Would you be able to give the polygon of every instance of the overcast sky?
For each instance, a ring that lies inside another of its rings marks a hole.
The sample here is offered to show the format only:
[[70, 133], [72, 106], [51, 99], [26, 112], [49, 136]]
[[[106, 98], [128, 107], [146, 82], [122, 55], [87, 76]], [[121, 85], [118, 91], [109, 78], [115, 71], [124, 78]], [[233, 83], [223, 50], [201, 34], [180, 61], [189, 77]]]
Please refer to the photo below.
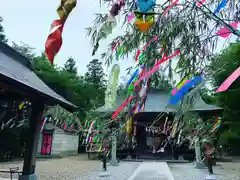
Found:
[[[0, 16], [2, 16], [4, 20], [3, 25], [8, 39], [17, 43], [23, 42], [35, 48], [36, 48], [36, 53], [40, 53], [44, 51], [45, 42], [49, 32], [52, 21], [58, 18], [56, 9], [60, 2], [60, 0], [43, 0], [39, 1], [27, 0], [21, 1], [9, 0], [1, 2], [0, 11]], [[61, 49], [54, 61], [57, 65], [62, 66], [70, 55], [76, 60], [79, 73], [82, 74], [86, 72], [86, 65], [94, 58], [100, 58], [101, 53], [107, 50], [108, 40], [101, 42], [99, 50], [96, 56], [92, 57], [92, 48], [90, 45], [89, 38], [87, 37], [85, 28], [91, 26], [94, 18], [94, 13], [99, 12], [107, 13], [107, 9], [100, 9], [99, 2], [98, 0], [80, 0], [76, 7], [72, 12], [65, 25], [63, 33], [63, 44]], [[133, 63], [126, 60], [121, 65], [121, 75], [125, 75], [125, 69]], [[110, 39], [120, 33], [119, 29], [118, 27], [110, 37]]]
[[[58, 19], [56, 9], [60, 2], [60, 0], [36, 0], [38, 1], [30, 0], [10, 0], [6, 1], [2, 1], [0, 8], [0, 16], [2, 16], [4, 20], [3, 24], [7, 36], [10, 41], [14, 41], [19, 44], [21, 41], [35, 48], [36, 48], [36, 53], [40, 53], [44, 51], [45, 42], [50, 30], [50, 26], [53, 20]], [[107, 13], [107, 8], [100, 9], [99, 2], [98, 0], [79, 0], [77, 5], [69, 17], [65, 25], [63, 35], [63, 44], [61, 49], [54, 61], [57, 65], [62, 66], [70, 55], [76, 60], [79, 73], [82, 74], [86, 72], [86, 65], [94, 58], [100, 58], [101, 53], [107, 50], [107, 46], [110, 40], [124, 32], [119, 28], [115, 28], [113, 32], [108, 39], [103, 42], [101, 42], [99, 50], [95, 57], [91, 56], [92, 52], [92, 48], [90, 45], [89, 38], [87, 37], [85, 28], [91, 26], [94, 18], [94, 13], [99, 12]], [[133, 64], [133, 60], [130, 58], [120, 62], [121, 70], [120, 76], [125, 76], [125, 69]], [[220, 50], [224, 41], [223, 39], [219, 41], [219, 44], [218, 50]]]

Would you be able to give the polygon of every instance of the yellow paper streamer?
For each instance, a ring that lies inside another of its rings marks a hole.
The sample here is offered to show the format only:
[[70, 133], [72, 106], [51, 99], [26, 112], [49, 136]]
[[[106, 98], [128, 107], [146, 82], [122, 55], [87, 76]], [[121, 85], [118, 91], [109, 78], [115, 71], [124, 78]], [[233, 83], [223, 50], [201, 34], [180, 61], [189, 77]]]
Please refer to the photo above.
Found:
[[18, 108], [20, 109], [18, 110], [22, 110], [23, 106], [24, 108], [24, 103], [21, 103]]
[[132, 123], [133, 121], [131, 117], [129, 117], [126, 122], [126, 131], [129, 136], [131, 135], [132, 127]]
[[59, 16], [60, 20], [65, 21], [66, 21], [67, 18], [75, 6], [76, 6], [77, 2], [76, 0], [61, 0], [61, 3], [57, 9], [57, 12]]

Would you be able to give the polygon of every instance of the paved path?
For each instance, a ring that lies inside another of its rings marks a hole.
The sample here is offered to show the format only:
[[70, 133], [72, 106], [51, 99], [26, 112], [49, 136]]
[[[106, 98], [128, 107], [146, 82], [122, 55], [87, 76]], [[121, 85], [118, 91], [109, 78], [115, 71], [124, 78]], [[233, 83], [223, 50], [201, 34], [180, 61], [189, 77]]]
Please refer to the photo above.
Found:
[[142, 162], [139, 167], [135, 170], [133, 174], [129, 179], [130, 180], [174, 180], [173, 176], [166, 162]]
[[[208, 170], [206, 169], [196, 169], [192, 163], [178, 164], [179, 163], [175, 164], [169, 164], [169, 166], [175, 179], [178, 180], [204, 180], [204, 179], [208, 174]], [[214, 173], [216, 176], [217, 180], [240, 180], [240, 163], [235, 163], [229, 162], [231, 163], [217, 163], [217, 166], [214, 166], [213, 169]]]

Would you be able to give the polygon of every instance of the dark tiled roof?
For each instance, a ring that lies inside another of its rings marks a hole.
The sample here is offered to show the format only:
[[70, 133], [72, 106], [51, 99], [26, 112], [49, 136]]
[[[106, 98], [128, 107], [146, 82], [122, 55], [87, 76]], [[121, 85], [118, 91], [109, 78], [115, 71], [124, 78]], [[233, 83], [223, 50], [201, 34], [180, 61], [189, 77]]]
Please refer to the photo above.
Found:
[[44, 83], [30, 68], [30, 65], [28, 60], [23, 56], [19, 53], [17, 52], [11, 47], [6, 44], [0, 42], [0, 74], [8, 81], [14, 82], [14, 84], [18, 84], [19, 86], [24, 88], [31, 92], [33, 94], [42, 98], [45, 103], [54, 104], [58, 104], [69, 110], [72, 110], [76, 108], [73, 104], [62, 97], [55, 92]]
[[[151, 88], [148, 94], [148, 95], [145, 107], [145, 112], [177, 112], [179, 106], [170, 106], [168, 105], [169, 99], [169, 92]], [[218, 110], [223, 109], [213, 105], [209, 105], [204, 102], [200, 96], [197, 96], [193, 108], [190, 109], [190, 111], [201, 111]], [[96, 111], [99, 112], [114, 112], [122, 103], [125, 99], [127, 97], [123, 96], [118, 96], [116, 102], [116, 107], [112, 108], [107, 108], [103, 106], [97, 109]], [[125, 110], [126, 112], [126, 107]]]

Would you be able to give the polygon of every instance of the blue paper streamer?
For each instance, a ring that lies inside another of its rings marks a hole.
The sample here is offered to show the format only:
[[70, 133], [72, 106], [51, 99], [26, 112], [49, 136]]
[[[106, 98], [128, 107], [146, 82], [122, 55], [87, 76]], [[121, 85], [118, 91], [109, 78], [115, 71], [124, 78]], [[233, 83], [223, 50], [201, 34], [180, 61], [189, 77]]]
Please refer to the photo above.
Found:
[[137, 4], [139, 8], [142, 13], [146, 13], [152, 9], [155, 5], [156, 4], [156, 0], [137, 0]]
[[136, 69], [134, 73], [132, 75], [130, 79], [128, 80], [127, 85], [127, 86], [131, 86], [130, 85], [134, 79], [138, 74], [139, 73], [139, 69], [140, 68]]
[[176, 105], [184, 96], [185, 94], [189, 92], [189, 90], [198, 84], [201, 83], [202, 79], [202, 77], [200, 76], [195, 76], [191, 81], [187, 83], [179, 89], [179, 90], [175, 95], [170, 98], [169, 103], [170, 104]]
[[215, 16], [217, 13], [218, 13], [227, 6], [227, 0], [222, 0], [218, 5], [214, 11]]

